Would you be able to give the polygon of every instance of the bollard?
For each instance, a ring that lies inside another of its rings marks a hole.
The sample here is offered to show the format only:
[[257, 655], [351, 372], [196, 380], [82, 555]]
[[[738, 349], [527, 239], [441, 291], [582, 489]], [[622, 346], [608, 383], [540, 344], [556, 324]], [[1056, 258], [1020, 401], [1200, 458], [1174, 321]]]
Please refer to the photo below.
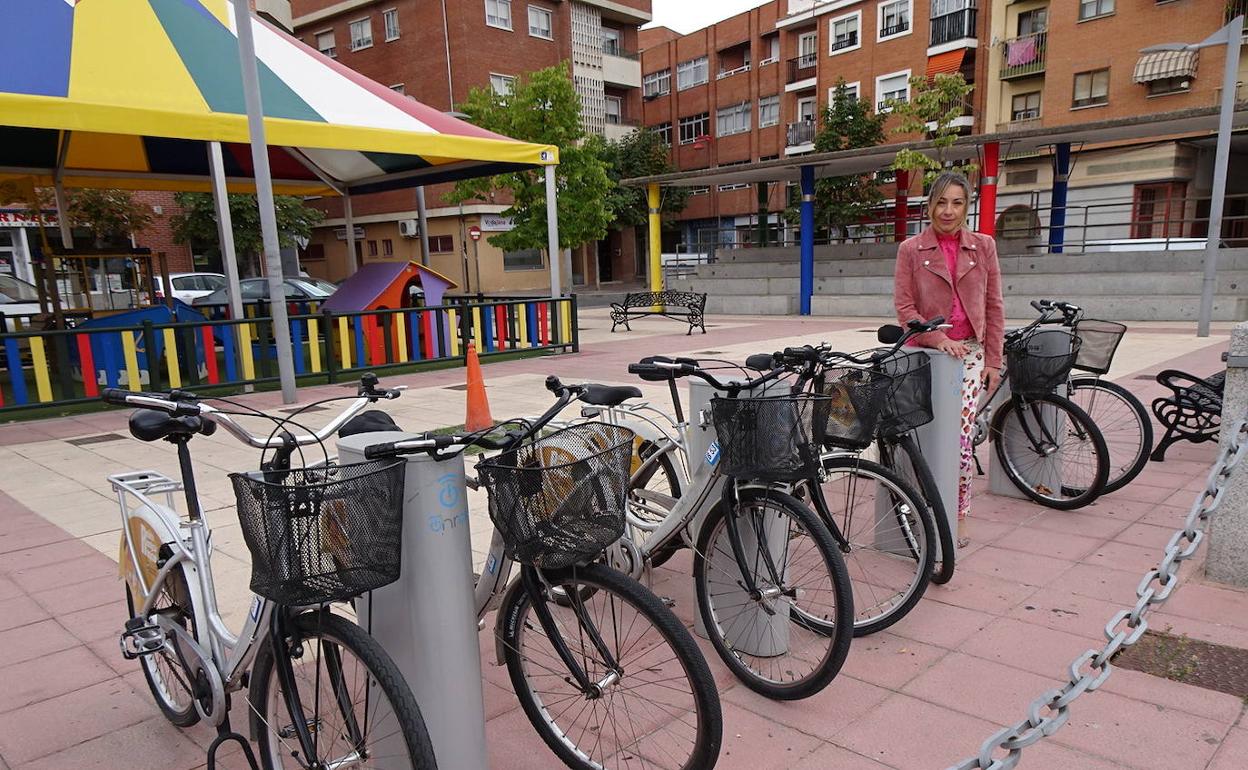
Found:
[[[989, 487], [993, 494], [1020, 499], [1028, 499], [1010, 480], [1000, 465], [995, 447], [989, 441], [983, 444], [989, 451]], [[1054, 489], [1062, 487], [1061, 469], [1064, 461], [1060, 451], [1045, 458], [1040, 466], [1040, 472], [1036, 481]], [[1001, 435], [993, 437], [992, 441], [1019, 442], [1020, 451], [1029, 450], [1032, 445], [1016, 421], [1002, 431]], [[1033, 339], [1029, 344], [1029, 350], [1045, 354], [1056, 354], [1061, 352], [1062, 337], [1055, 335], [1042, 335], [1039, 341]], [[1042, 407], [1042, 415], [1052, 436], [1060, 435], [1065, 427], [1058, 422], [1062, 416], [1050, 407]], [[1007, 377], [1003, 382], [1001, 391], [995, 403], [998, 411], [1010, 399], [1011, 393]]]
[[[473, 601], [473, 577], [463, 459], [461, 453], [440, 462], [422, 454], [406, 456], [401, 576], [398, 581], [373, 592], [371, 608], [368, 599], [358, 602], [360, 622], [397, 663], [419, 704], [432, 741], [438, 767], [468, 770], [487, 770], [481, 666], [477, 622]], [[338, 439], [338, 450], [342, 463], [362, 462], [364, 447], [377, 443], [417, 438], [415, 434], [377, 431]]]
[[[1248, 473], [1242, 462], [1229, 479], [1219, 513], [1209, 520], [1209, 553], [1206, 566], [1206, 573], [1212, 580], [1241, 587], [1248, 587]], [[1224, 451], [1230, 444], [1234, 426], [1248, 414], [1248, 322], [1242, 322], [1233, 329], [1228, 356], [1223, 402], [1221, 446]]]

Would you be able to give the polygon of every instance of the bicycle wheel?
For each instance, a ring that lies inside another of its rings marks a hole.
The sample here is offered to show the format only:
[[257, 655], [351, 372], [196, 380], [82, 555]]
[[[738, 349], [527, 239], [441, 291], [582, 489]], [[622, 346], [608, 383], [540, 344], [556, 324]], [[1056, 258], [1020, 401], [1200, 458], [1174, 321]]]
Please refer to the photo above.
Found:
[[1104, 438], [1086, 412], [1066, 398], [1048, 393], [1042, 398], [1012, 399], [1004, 404], [994, 419], [993, 434], [997, 455], [1008, 478], [1027, 497], [1043, 505], [1060, 510], [1076, 509], [1093, 501], [1102, 492], [1109, 473], [1109, 455]]
[[1133, 480], [1147, 464], [1153, 441], [1152, 419], [1145, 407], [1131, 392], [1118, 384], [1090, 376], [1079, 376], [1069, 381], [1069, 398], [1085, 411], [1104, 436], [1110, 459], [1109, 476], [1101, 495], [1108, 494], [1120, 489]]
[[[688, 630], [661, 601], [638, 582], [601, 564], [588, 565], [543, 573], [545, 610], [549, 610], [557, 635], [594, 685], [587, 692], [578, 685], [546, 632], [527, 590], [518, 585], [510, 589], [502, 607], [504, 655], [511, 681], [527, 717], [548, 746], [568, 767], [598, 770], [608, 767], [651, 768], [713, 768], [723, 739], [719, 698], [710, 670]], [[555, 586], [564, 597], [589, 595], [576, 608], [549, 597]], [[592, 638], [597, 635], [618, 665], [611, 666]]]
[[[172, 723], [180, 727], [190, 727], [201, 720], [196, 709], [191, 677], [184, 669], [175, 651], [168, 644], [159, 651], [139, 657], [144, 676], [160, 711]], [[149, 616], [162, 615], [180, 625], [193, 637], [197, 638], [194, 610], [184, 571], [180, 565], [170, 571]], [[128, 583], [126, 589], [127, 607], [132, 618], [137, 608]]]
[[832, 456], [824, 459], [820, 488], [833, 524], [848, 543], [848, 548], [842, 548], [853, 592], [854, 636], [862, 636], [882, 630], [902, 619], [915, 605], [926, 590], [934, 562], [936, 538], [932, 516], [919, 493], [895, 474], [879, 464], [850, 456]]
[[[640, 466], [658, 452], [662, 452], [651, 463], [638, 468], [630, 480], [628, 495], [629, 538], [640, 548], [649, 538], [653, 528], [663, 523], [682, 490], [678, 472], [670, 451], [662, 451], [663, 447], [651, 441], [643, 441], [638, 448], [633, 461]], [[652, 567], [662, 566], [684, 543], [678, 538], [673, 538], [668, 544], [650, 554], [649, 562]]]
[[[749, 688], [773, 699], [790, 700], [808, 697], [822, 690], [837, 675], [848, 653], [853, 631], [853, 598], [848, 573], [831, 534], [816, 514], [790, 495], [772, 489], [750, 488], [739, 490], [736, 506], [732, 512], [722, 500], [705, 517], [694, 556], [694, 576], [699, 612], [710, 641], [725, 663]], [[748, 564], [739, 564], [731, 544], [728, 516], [734, 515]], [[758, 590], [752, 595], [746, 588], [742, 575], [751, 574]]]
[[[295, 684], [317, 747], [316, 767], [408, 768], [433, 770], [436, 766], [433, 750], [420, 710], [402, 674], [380, 645], [359, 626], [326, 611], [302, 613], [290, 622], [294, 638], [289, 641]], [[306, 768], [310, 763], [301, 751], [277, 673], [271, 644], [265, 639], [260, 645], [250, 678], [249, 698], [263, 766], [268, 770]]]
[[956, 563], [956, 545], [953, 532], [950, 527], [943, 500], [930, 468], [913, 434], [907, 433], [879, 442], [881, 464], [893, 472], [911, 489], [919, 493], [929, 510], [936, 529], [936, 548], [930, 582], [939, 585], [947, 584], [954, 574]]

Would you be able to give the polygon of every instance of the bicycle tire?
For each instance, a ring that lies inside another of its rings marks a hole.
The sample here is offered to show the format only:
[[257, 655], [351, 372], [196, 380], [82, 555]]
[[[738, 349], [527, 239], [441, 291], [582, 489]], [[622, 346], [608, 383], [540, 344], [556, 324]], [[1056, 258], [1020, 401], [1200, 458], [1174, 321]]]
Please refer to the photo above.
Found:
[[[930, 583], [942, 586], [951, 580], [956, 568], [956, 540], [950, 525], [943, 499], [930, 468], [913, 434], [909, 432], [881, 442], [880, 463], [891, 470], [920, 494], [930, 510], [936, 529], [937, 552], [933, 560]], [[905, 460], [898, 458], [889, 443], [901, 447]]]
[[[855, 637], [868, 635], [885, 629], [904, 618], [923, 596], [929, 583], [935, 557], [936, 528], [931, 511], [924, 503], [921, 493], [883, 465], [851, 456], [824, 457], [821, 485], [831, 521], [850, 546], [841, 548], [853, 591]], [[878, 508], [881, 491], [888, 495], [890, 509], [882, 514]]]
[[[1109, 454], [1103, 437], [1087, 413], [1068, 399], [1054, 394], [1047, 394], [1042, 397], [1026, 399], [1032, 426], [1040, 426], [1041, 409], [1053, 409], [1058, 416], [1053, 420], [1062, 427], [1062, 438], [1074, 438], [1074, 448], [1081, 449], [1095, 467], [1075, 475], [1066, 473], [1064, 468], [1058, 469], [1062, 478], [1053, 478], [1053, 466], [1037, 467], [1036, 462], [1050, 462], [1044, 452], [1055, 454], [1067, 445], [1066, 440], [1040, 449], [1025, 435], [1017, 397], [1007, 401], [995, 416], [993, 424], [993, 441], [1004, 472], [1019, 491], [1037, 503], [1059, 510], [1073, 510], [1093, 502], [1102, 492], [1109, 474]], [[1006, 429], [1014, 428], [1010, 437], [1006, 437]]]
[[[734, 606], [747, 607], [757, 620], [759, 611], [772, 617], [780, 614], [773, 605], [763, 605], [764, 598], [743, 594], [739, 576], [745, 568], [757, 574], [760, 564], [740, 565], [732, 551], [727, 534], [727, 507], [721, 499], [704, 519], [694, 554], [694, 580], [699, 612], [711, 644], [730, 670], [750, 689], [775, 700], [794, 700], [809, 697], [823, 690], [840, 671], [852, 642], [854, 613], [848, 572], [833, 537], [819, 517], [794, 497], [774, 489], [748, 488], [738, 491], [737, 512], [750, 517], [751, 531], [756, 539], [766, 538], [763, 516], [750, 513], [765, 505], [787, 528], [779, 551], [784, 555], [778, 570], [785, 585], [768, 587], [775, 597], [801, 598], [803, 610], [793, 606], [775, 623], [788, 622], [781, 629], [786, 638], [784, 654], [771, 650], [756, 654], [745, 648], [766, 643], [753, 620], [742, 614], [726, 617]], [[817, 569], [821, 574], [799, 586], [789, 580], [791, 565], [798, 561], [789, 557], [803, 532], [809, 541], [811, 567], [796, 576], [799, 581]], [[770, 676], [751, 668], [751, 660], [770, 663]], [[812, 649], [820, 638], [828, 645], [822, 653]], [[811, 667], [808, 673], [797, 673], [798, 665]], [[717, 580], [720, 590], [713, 594], [711, 583]], [[774, 664], [783, 656], [784, 664]], [[721, 606], [725, 617], [718, 617]], [[819, 597], [824, 596], [821, 611]], [[827, 585], [821, 579], [826, 573]]]
[[[637, 732], [635, 723], [621, 730], [615, 720], [580, 731], [594, 745], [586, 747], [576, 740], [578, 730], [562, 719], [566, 715], [596, 717], [600, 711], [582, 707], [591, 700], [579, 688], [553, 650], [538, 649], [549, 642], [538, 619], [534, 616], [530, 595], [518, 584], [510, 589], [502, 607], [504, 657], [513, 687], [528, 719], [551, 750], [572, 769], [602, 770], [605, 762], [626, 752], [643, 760], [642, 765], [694, 770], [714, 767], [722, 741], [722, 716], [717, 690], [710, 670], [690, 632], [660, 599], [636, 581], [611, 568], [596, 564], [540, 573], [548, 585], [562, 587], [564, 596], [590, 594], [586, 608], [604, 643], [615, 642], [614, 654], [624, 673], [593, 701], [607, 704], [600, 710], [617, 718], [616, 697], [622, 700], [652, 684], [654, 693], [669, 702], [662, 703], [658, 720]], [[688, 703], [696, 720], [687, 751], [664, 745], [662, 753], [655, 748], [666, 738], [676, 738], [690, 724], [669, 712], [678, 706], [673, 702]], [[663, 665], [677, 664], [689, 685], [688, 700], [678, 685], [653, 681]], [[572, 653], [582, 665], [600, 664], [599, 654], [583, 633], [559, 633], [570, 647], [577, 641], [589, 646], [589, 654]], [[546, 605], [557, 620], [564, 617], [575, 631], [584, 631], [574, 611], [550, 597]], [[643, 617], [658, 634], [645, 649], [633, 632]], [[636, 662], [619, 660], [619, 654], [635, 651], [645, 656]], [[656, 760], [646, 754], [663, 754], [673, 765], [651, 765]], [[622, 706], [623, 716], [630, 719], [643, 711]], [[654, 716], [653, 702], [642, 699], [646, 715]], [[622, 736], [633, 740], [623, 747], [609, 742]], [[543, 689], [547, 684], [560, 690], [553, 699]], [[630, 607], [637, 613], [629, 622], [624, 621], [625, 610]], [[556, 716], [551, 711], [564, 702], [571, 704]], [[591, 680], [600, 681], [592, 669], [585, 671]], [[672, 657], [663, 661], [664, 647], [671, 650]], [[602, 610], [594, 620], [595, 609]], [[543, 667], [544, 660], [555, 661]]]
[[[651, 482], [658, 480], [660, 484], [666, 484], [668, 492], [660, 492], [678, 500], [681, 495], [682, 489], [678, 472], [669, 452], [663, 452], [654, 463], [639, 471], [630, 481], [628, 490], [629, 500], [633, 499], [635, 490], [649, 488]], [[660, 567], [685, 545], [680, 537], [675, 537], [662, 547], [652, 552], [648, 560], [651, 567]], [[642, 442], [638, 448], [636, 457], [643, 462], [660, 449], [658, 444], [648, 440]], [[646, 531], [631, 526], [629, 535], [637, 546], [642, 546], [648, 536], [639, 538], [635, 533]], [[654, 519], [653, 514], [635, 506], [630, 514], [641, 518]]]
[[[160, 711], [172, 724], [183, 728], [193, 726], [201, 720], [195, 705], [195, 699], [189, 680], [179, 679], [178, 683], [187, 696], [187, 703], [180, 704], [173, 701], [173, 694], [166, 676], [159, 668], [162, 660], [171, 668], [170, 673], [177, 679], [177, 671], [182, 671], [183, 677], [187, 677], [177, 654], [166, 648], [158, 652], [139, 657], [144, 677]], [[168, 597], [170, 606], [161, 607], [159, 603], [153, 606], [153, 614], [169, 615], [198, 640], [193, 603], [183, 568], [179, 565], [171, 570], [165, 581], [163, 594]], [[128, 610], [131, 617], [135, 617], [135, 603], [128, 582], [125, 591]]]
[[[363, 682], [365, 715], [363, 724], [390, 730], [380, 738], [391, 741], [396, 734], [402, 736], [403, 746], [397, 747], [399, 762], [387, 766], [423, 770], [435, 770], [436, 762], [432, 744], [419, 708], [400, 670], [378, 642], [359, 626], [327, 611], [301, 613], [291, 621], [290, 627], [297, 636], [291, 646], [300, 648], [318, 669], [316, 683], [331, 688], [331, 693], [310, 693], [301, 689], [300, 697], [307, 707], [318, 701], [310, 700], [319, 695], [319, 703], [330, 708], [342, 708], [333, 691], [332, 677], [321, 670], [320, 662], [331, 657], [330, 651], [349, 652], [362, 664], [366, 677]], [[279, 688], [273, 686], [277, 681], [272, 645], [262, 639], [251, 673], [248, 696], [262, 764], [266, 770], [307, 767], [306, 763], [290, 755], [291, 749], [298, 750], [298, 742], [285, 736], [273, 741], [273, 729], [280, 719], [283, 730], [290, 717]], [[325, 709], [316, 715], [309, 707], [310, 721], [315, 724], [318, 743], [326, 738], [343, 737], [333, 723], [326, 724]], [[377, 688], [389, 703], [389, 711], [381, 709]], [[308, 666], [304, 664], [295, 666], [296, 677]], [[318, 756], [317, 762], [326, 762], [329, 767], [333, 761]], [[378, 711], [369, 713], [373, 702], [379, 705]], [[340, 673], [338, 681], [347, 683], [345, 673]], [[317, 641], [315, 653], [309, 650]], [[275, 700], [269, 698], [271, 690]]]
[[1093, 376], [1078, 376], [1069, 381], [1069, 398], [1086, 412], [1104, 436], [1110, 456], [1110, 474], [1101, 495], [1117, 491], [1134, 480], [1147, 464], [1153, 444], [1152, 418], [1143, 404], [1128, 390], [1122, 386]]

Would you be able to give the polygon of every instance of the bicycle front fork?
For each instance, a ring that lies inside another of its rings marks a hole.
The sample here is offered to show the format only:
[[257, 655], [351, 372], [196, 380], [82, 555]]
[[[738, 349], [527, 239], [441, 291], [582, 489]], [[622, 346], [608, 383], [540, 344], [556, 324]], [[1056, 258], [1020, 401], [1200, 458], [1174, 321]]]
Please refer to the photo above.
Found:
[[584, 598], [575, 585], [565, 586], [566, 597], [580, 628], [593, 644], [605, 673], [600, 680], [591, 680], [566, 643], [550, 610], [543, 584], [537, 569], [529, 566], [522, 566], [520, 577], [532, 607], [544, 632], [579, 688], [588, 700], [599, 699], [609, 687], [619, 681], [625, 673], [607, 646], [584, 604]]

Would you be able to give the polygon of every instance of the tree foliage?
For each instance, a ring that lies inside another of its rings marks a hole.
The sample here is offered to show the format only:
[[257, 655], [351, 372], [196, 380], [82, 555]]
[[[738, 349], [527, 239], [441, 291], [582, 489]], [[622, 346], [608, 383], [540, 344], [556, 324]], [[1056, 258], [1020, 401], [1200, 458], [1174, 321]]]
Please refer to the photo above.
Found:
[[[614, 217], [608, 199], [613, 185], [607, 173], [605, 141], [598, 137], [586, 137], [581, 121], [581, 101], [574, 88], [566, 63], [519, 76], [510, 94], [500, 95], [491, 88], [473, 88], [459, 109], [468, 115], [468, 120], [481, 128], [523, 141], [558, 146], [561, 160], [556, 169], [557, 209], [560, 248], [566, 248], [602, 238]], [[453, 203], [473, 199], [492, 200], [494, 189], [508, 190], [513, 202], [502, 214], [513, 219], [514, 229], [490, 237], [488, 242], [506, 251], [547, 247], [546, 194], [542, 168], [461, 181], [448, 197]]]
[[[894, 170], [923, 171], [925, 184], [930, 183], [943, 170], [950, 169], [969, 174], [977, 167], [974, 163], [955, 164], [947, 160], [948, 150], [956, 140], [959, 131], [951, 123], [963, 114], [966, 99], [973, 89], [960, 73], [935, 75], [930, 81], [925, 76], [914, 76], [910, 78], [909, 100], [903, 102], [888, 100], [893, 114], [901, 119], [892, 131], [901, 134], [930, 133], [936, 146], [936, 158], [911, 149], [903, 149], [898, 152], [892, 166]], [[929, 130], [929, 126], [934, 124], [935, 130]]]
[[[615, 217], [617, 226], [645, 226], [648, 221], [649, 207], [645, 188], [620, 186], [619, 182], [625, 179], [669, 173], [675, 170], [669, 159], [669, 146], [653, 131], [639, 128], [617, 142], [607, 142], [604, 159], [607, 165], [607, 174], [613, 185], [607, 202]], [[662, 189], [660, 209], [662, 215], [675, 215], [684, 210], [688, 199], [687, 188], [675, 187]]]
[[[220, 247], [215, 205], [212, 194], [187, 192], [175, 194], [175, 201], [183, 211], [171, 217], [171, 225], [177, 238], [187, 243], [210, 245], [219, 255]], [[258, 203], [254, 194], [229, 194], [228, 199], [236, 251], [243, 274], [250, 274], [254, 256], [262, 253], [263, 245]], [[279, 244], [284, 247], [294, 246], [297, 239], [306, 239], [323, 217], [322, 212], [305, 204], [300, 197], [279, 195], [274, 198]]]
[[129, 191], [116, 189], [99, 189], [85, 188], [67, 192], [67, 213], [71, 224], [92, 230], [97, 246], [116, 245], [129, 246], [128, 240], [130, 235], [144, 229], [154, 219], [154, 213], [150, 206], [136, 201]]

